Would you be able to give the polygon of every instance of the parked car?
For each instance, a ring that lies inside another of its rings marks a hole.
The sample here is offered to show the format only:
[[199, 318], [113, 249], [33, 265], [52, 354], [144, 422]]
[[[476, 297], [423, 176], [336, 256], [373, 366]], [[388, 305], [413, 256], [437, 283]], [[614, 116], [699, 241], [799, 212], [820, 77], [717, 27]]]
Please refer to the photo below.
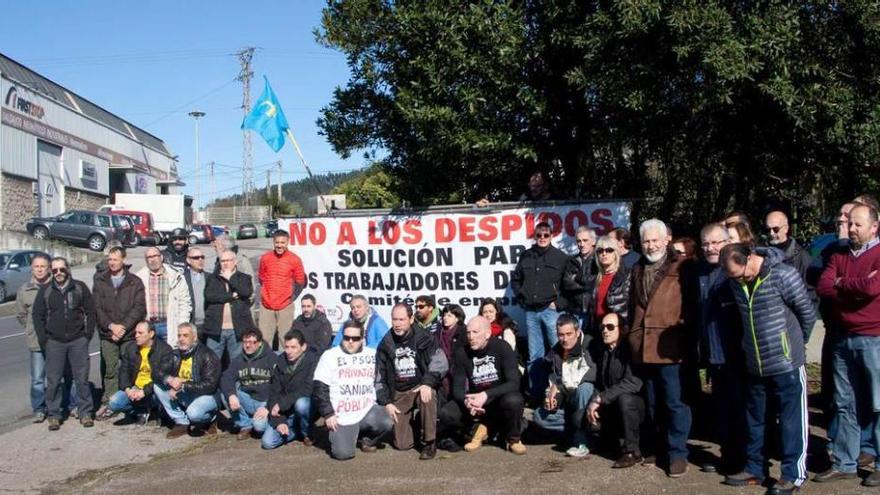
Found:
[[30, 265], [34, 256], [41, 253], [40, 251], [24, 250], [17, 250], [13, 251], [4, 251], [0, 252], [0, 303], [15, 295], [20, 287], [31, 279], [32, 275]]
[[135, 232], [135, 238], [137, 245], [145, 244], [158, 245], [163, 242], [158, 232], [155, 232], [152, 215], [147, 212], [131, 210], [113, 210], [110, 214], [120, 214], [128, 216], [133, 223]]
[[265, 236], [268, 237], [272, 237], [274, 234], [277, 229], [278, 231], [278, 222], [277, 220], [273, 220], [268, 222], [265, 224]]
[[238, 229], [237, 238], [239, 239], [243, 239], [258, 238], [258, 230], [254, 224], [241, 224]]
[[214, 234], [215, 238], [220, 236], [223, 235], [227, 235], [229, 230], [222, 226], [212, 226], [212, 230]]
[[190, 245], [203, 244], [213, 242], [215, 237], [214, 232], [211, 226], [206, 224], [201, 225], [194, 225], [188, 238]]
[[52, 239], [64, 240], [76, 244], [86, 244], [92, 251], [102, 251], [108, 242], [112, 240], [124, 241], [125, 234], [122, 229], [114, 228], [111, 214], [85, 210], [70, 210], [56, 217], [34, 218], [27, 222], [26, 227], [28, 233], [37, 239], [43, 240]]

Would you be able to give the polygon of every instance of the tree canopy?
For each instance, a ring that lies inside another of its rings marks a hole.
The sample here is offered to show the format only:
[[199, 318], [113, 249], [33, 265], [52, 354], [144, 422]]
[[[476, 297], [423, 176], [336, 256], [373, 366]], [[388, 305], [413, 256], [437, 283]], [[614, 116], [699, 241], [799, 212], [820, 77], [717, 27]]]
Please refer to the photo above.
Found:
[[527, 178], [535, 169], [550, 172], [559, 196], [577, 198], [645, 198], [635, 208], [683, 224], [699, 224], [736, 207], [756, 214], [776, 205], [792, 211], [802, 224], [813, 224], [817, 216], [836, 210], [840, 200], [875, 188], [880, 151], [880, 3], [870, 0], [839, 2], [817, 1], [575, 0], [467, 1], [329, 0], [316, 35], [319, 41], [346, 54], [352, 76], [322, 111], [319, 125], [339, 155], [381, 150], [381, 165], [399, 181], [401, 199], [420, 205], [486, 198], [511, 199], [524, 190]]

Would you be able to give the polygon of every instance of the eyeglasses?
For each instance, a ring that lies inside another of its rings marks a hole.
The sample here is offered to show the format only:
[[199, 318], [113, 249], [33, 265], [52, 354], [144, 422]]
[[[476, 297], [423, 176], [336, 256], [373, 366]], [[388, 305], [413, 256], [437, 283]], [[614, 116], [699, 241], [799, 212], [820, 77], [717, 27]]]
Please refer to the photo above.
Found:
[[729, 242], [730, 241], [726, 239], [724, 240], [710, 241], [704, 242], [701, 244], [702, 248], [716, 247]]
[[188, 256], [188, 259], [197, 260], [204, 260], [206, 256], [202, 255], [200, 256]]
[[52, 273], [66, 273], [68, 269], [64, 268], [54, 268], [50, 271], [52, 271]]
[[551, 236], [551, 234], [547, 232], [543, 232], [545, 233], [536, 233], [535, 236], [536, 239], [550, 238]]
[[775, 226], [771, 227], [767, 227], [767, 230], [773, 233], [778, 233], [784, 226]]
[[156, 254], [152, 255], [147, 255], [146, 258], [148, 259], [152, 259], [162, 257], [162, 255], [160, 254]]
[[597, 254], [603, 254], [603, 253], [607, 254], [611, 254], [617, 251], [613, 248], [598, 248], [595, 250]]
[[343, 340], [349, 342], [359, 342], [361, 341], [363, 337], [359, 336], [355, 336], [343, 335]]
[[234, 262], [237, 260], [233, 259], [221, 259], [220, 262], [225, 263], [230, 262]]
[[427, 306], [424, 304], [418, 304], [414, 307], [416, 307], [416, 309], [423, 309]]
[[613, 324], [603, 324], [602, 327], [603, 330], [607, 330], [612, 331], [616, 329], [617, 327], [617, 325]]

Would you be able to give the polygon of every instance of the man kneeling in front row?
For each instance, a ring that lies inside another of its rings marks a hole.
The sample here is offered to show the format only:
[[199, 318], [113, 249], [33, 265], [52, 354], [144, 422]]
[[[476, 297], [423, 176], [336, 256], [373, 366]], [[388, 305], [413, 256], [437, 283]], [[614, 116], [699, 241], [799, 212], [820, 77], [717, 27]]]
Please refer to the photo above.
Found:
[[305, 446], [312, 446], [311, 429], [312, 421], [311, 402], [314, 374], [318, 359], [318, 353], [310, 349], [303, 332], [299, 330], [292, 330], [284, 336], [283, 358], [278, 361], [272, 371], [270, 386], [269, 399], [266, 407], [270, 410], [269, 421], [271, 427], [266, 430], [262, 437], [262, 449], [272, 449], [299, 438]]
[[579, 327], [579, 319], [569, 314], [561, 314], [557, 320], [556, 327], [558, 341], [545, 357], [546, 365], [550, 372], [544, 407], [536, 410], [534, 416], [534, 423], [544, 429], [563, 433], [570, 446], [566, 451], [567, 456], [581, 458], [588, 456], [590, 451], [587, 445], [587, 433], [585, 427], [585, 414], [587, 406], [594, 393], [596, 366], [591, 355], [595, 346], [591, 336], [583, 334]]
[[479, 315], [469, 321], [467, 327], [467, 345], [458, 347], [454, 356], [452, 394], [454, 399], [444, 405], [439, 414], [441, 425], [446, 431], [473, 426], [471, 441], [464, 446], [465, 451], [471, 452], [480, 448], [483, 442], [489, 438], [488, 426], [499, 427], [506, 437], [508, 450], [518, 455], [526, 454], [526, 447], [520, 442], [524, 401], [519, 389], [520, 379], [516, 356], [510, 346], [502, 339], [492, 338], [490, 321]]
[[178, 327], [178, 348], [174, 353], [174, 361], [170, 373], [154, 384], [154, 393], [165, 411], [176, 425], [167, 434], [167, 438], [177, 438], [186, 434], [191, 424], [200, 431], [215, 434], [217, 430], [215, 421], [215, 414], [218, 408], [214, 395], [218, 388], [220, 378], [221, 364], [218, 357], [205, 345], [199, 345], [197, 331], [192, 323], [181, 323]]
[[135, 422], [142, 425], [147, 423], [154, 398], [154, 382], [162, 382], [163, 377], [173, 373], [174, 359], [173, 350], [166, 342], [155, 338], [155, 331], [147, 320], [136, 324], [134, 331], [134, 342], [130, 342], [123, 347], [118, 376], [119, 390], [109, 399], [108, 408], [114, 413], [123, 412], [126, 416], [126, 423]]
[[324, 352], [319, 360], [314, 376], [314, 397], [316, 409], [323, 418], [328, 429], [332, 457], [339, 460], [346, 460], [354, 457], [356, 444], [360, 437], [363, 452], [375, 452], [378, 442], [393, 429], [392, 420], [384, 408], [376, 404], [375, 378], [376, 372], [376, 353], [374, 349], [364, 346], [364, 327], [358, 320], [348, 320], [343, 325], [341, 332], [341, 344]]
[[242, 334], [242, 353], [231, 360], [229, 366], [223, 373], [221, 379], [221, 388], [237, 432], [237, 439], [242, 440], [250, 438], [253, 433], [262, 436], [269, 422], [269, 410], [267, 406], [270, 390], [270, 381], [273, 368], [280, 359], [273, 351], [269, 343], [263, 341], [261, 332], [256, 329], [247, 329]]
[[631, 352], [625, 341], [620, 339], [621, 330], [619, 316], [613, 312], [602, 318], [601, 331], [603, 345], [601, 352], [593, 356], [597, 366], [594, 393], [587, 408], [587, 420], [597, 430], [601, 428], [609, 434], [614, 436], [621, 447], [621, 455], [611, 467], [616, 468], [629, 468], [642, 461], [639, 445], [639, 437], [640, 427], [645, 415], [645, 403], [639, 395], [643, 382], [633, 374], [630, 364]]

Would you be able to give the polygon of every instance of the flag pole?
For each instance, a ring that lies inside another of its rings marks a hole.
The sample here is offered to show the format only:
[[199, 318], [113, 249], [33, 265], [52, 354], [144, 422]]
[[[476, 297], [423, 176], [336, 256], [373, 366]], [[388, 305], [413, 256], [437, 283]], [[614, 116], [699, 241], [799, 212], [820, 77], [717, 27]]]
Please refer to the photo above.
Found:
[[332, 216], [334, 216], [332, 210], [327, 207], [326, 199], [317, 184], [300, 148], [290, 128], [286, 128], [285, 131], [286, 135], [290, 140], [293, 145], [298, 156], [307, 173], [308, 176], [313, 186], [317, 192], [326, 212]]

